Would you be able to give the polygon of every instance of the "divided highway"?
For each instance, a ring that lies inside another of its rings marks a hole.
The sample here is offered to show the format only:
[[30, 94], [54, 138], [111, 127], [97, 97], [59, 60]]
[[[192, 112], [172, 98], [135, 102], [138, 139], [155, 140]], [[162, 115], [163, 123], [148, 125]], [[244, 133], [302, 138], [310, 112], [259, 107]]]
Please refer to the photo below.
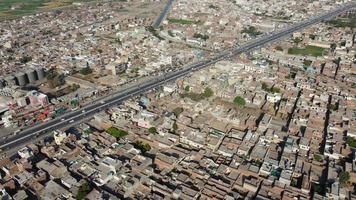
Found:
[[134, 85], [124, 90], [94, 102], [93, 103], [75, 111], [70, 112], [58, 118], [36, 126], [27, 129], [8, 139], [0, 141], [0, 148], [3, 153], [26, 144], [39, 137], [49, 133], [54, 130], [67, 127], [69, 126], [83, 121], [99, 112], [116, 105], [134, 96], [158, 87], [168, 82], [184, 76], [192, 72], [209, 66], [217, 62], [231, 57], [232, 56], [258, 48], [287, 36], [294, 32], [301, 30], [309, 26], [338, 15], [349, 10], [355, 9], [356, 2], [353, 2], [346, 4], [326, 13], [314, 17], [291, 26], [285, 29], [272, 33], [260, 38], [247, 43], [239, 47], [230, 49], [222, 52], [215, 56], [206, 60], [189, 65], [177, 71], [170, 72], [160, 76], [153, 77], [144, 83]]
[[173, 4], [173, 1], [175, 0], [168, 0], [168, 1], [164, 8], [156, 20], [153, 24], [152, 26], [156, 29], [160, 27], [158, 26], [160, 26], [162, 22], [165, 18]]

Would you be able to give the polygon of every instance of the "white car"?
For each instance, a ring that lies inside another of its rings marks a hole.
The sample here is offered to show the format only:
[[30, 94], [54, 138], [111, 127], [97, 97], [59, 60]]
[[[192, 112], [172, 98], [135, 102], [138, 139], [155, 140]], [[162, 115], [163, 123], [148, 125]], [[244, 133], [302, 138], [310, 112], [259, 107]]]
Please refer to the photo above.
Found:
[[75, 121], [73, 119], [69, 121], [69, 123], [73, 123]]

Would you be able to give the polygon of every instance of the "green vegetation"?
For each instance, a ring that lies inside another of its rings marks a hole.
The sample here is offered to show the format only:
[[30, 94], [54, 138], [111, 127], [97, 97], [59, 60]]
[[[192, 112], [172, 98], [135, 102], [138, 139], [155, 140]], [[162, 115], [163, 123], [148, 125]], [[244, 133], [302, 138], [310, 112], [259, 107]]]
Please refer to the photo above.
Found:
[[292, 187], [297, 187], [298, 184], [296, 180], [294, 179], [292, 179], [291, 184]]
[[208, 35], [204, 35], [199, 33], [196, 33], [192, 36], [195, 38], [199, 38], [205, 41], [210, 38], [209, 37]]
[[212, 5], [209, 5], [209, 8], [212, 9], [216, 10], [220, 10], [220, 8], [218, 6], [214, 5], [210, 4]]
[[150, 127], [148, 130], [149, 133], [152, 134], [156, 134], [157, 133], [157, 129], [154, 127]]
[[349, 27], [350, 28], [356, 28], [356, 14], [351, 12], [343, 18], [333, 19], [328, 21], [327, 23], [334, 26], [334, 27], [343, 28]]
[[318, 161], [316, 162], [321, 162], [323, 160], [322, 156], [318, 154], [314, 154], [313, 156], [313, 160]]
[[189, 92], [190, 90], [190, 86], [188, 85], [186, 86], [185, 86], [184, 90], [185, 92]]
[[283, 48], [280, 46], [276, 46], [275, 49], [279, 51], [283, 51]]
[[91, 68], [88, 66], [86, 67], [81, 69], [80, 72], [81, 74], [86, 75], [91, 74], [93, 72]]
[[29, 62], [33, 59], [32, 58], [31, 56], [24, 55], [26, 56], [23, 56], [20, 60], [20, 62], [24, 64]]
[[65, 80], [64, 82], [64, 76], [63, 74], [59, 74], [55, 69], [51, 69], [46, 72], [46, 78], [48, 82], [48, 86], [51, 88], [54, 88], [64, 84]]
[[64, 0], [66, 1], [60, 0], [1, 0], [0, 3], [0, 18], [15, 17], [17, 17], [25, 15], [32, 14], [40, 10], [50, 10], [72, 5], [73, 2], [85, 2], [94, 1], [92, 0]]
[[176, 122], [174, 122], [173, 127], [172, 127], [174, 131], [178, 130], [178, 126]]
[[83, 132], [86, 134], [91, 134], [93, 131], [89, 128], [90, 129], [85, 129]]
[[298, 37], [293, 39], [293, 43], [298, 44], [301, 42], [302, 42], [302, 38]]
[[320, 187], [321, 186], [313, 182], [311, 186], [311, 190], [314, 194], [315, 193], [321, 194], [323, 192], [321, 190], [323, 189]]
[[241, 106], [245, 106], [246, 102], [244, 98], [240, 96], [236, 96], [233, 101], [236, 105]]
[[175, 36], [172, 31], [173, 30], [168, 30], [168, 35], [171, 37], [175, 37]]
[[266, 83], [262, 83], [262, 90], [263, 90], [270, 93], [280, 93], [281, 92], [280, 88], [276, 87], [272, 87], [270, 88]]
[[173, 112], [175, 115], [177, 117], [185, 110], [181, 107], [178, 107], [174, 109]]
[[180, 96], [184, 97], [182, 98], [187, 97], [193, 100], [194, 101], [199, 101], [213, 96], [214, 94], [214, 92], [208, 87], [206, 88], [205, 88], [204, 92], [199, 94], [200, 93], [189, 92], [191, 93], [185, 93]]
[[356, 83], [352, 83], [351, 87], [354, 88], [356, 88]]
[[315, 40], [316, 36], [315, 34], [310, 34], [309, 37], [310, 39]]
[[80, 186], [78, 191], [76, 197], [77, 200], [81, 200], [85, 198], [87, 194], [88, 195], [92, 189], [88, 183], [89, 182], [86, 182], [84, 183]]
[[114, 127], [110, 127], [112, 128], [108, 128], [106, 131], [106, 132], [116, 138], [121, 138], [129, 134], [126, 132], [126, 131], [118, 129]]
[[339, 173], [339, 181], [341, 185], [342, 186], [346, 186], [350, 178], [350, 176], [349, 172], [345, 171], [343, 171]]
[[130, 73], [138, 73], [139, 69], [140, 68], [136, 67], [132, 69], [131, 68]]
[[205, 88], [203, 95], [204, 98], [208, 98], [213, 96], [214, 94], [214, 93], [211, 88], [207, 87], [208, 88]]
[[249, 27], [245, 27], [241, 32], [241, 33], [245, 33], [251, 36], [255, 36], [260, 35], [263, 33], [259, 31], [255, 28], [257, 27], [251, 26], [247, 26]]
[[320, 47], [314, 46], [309, 45], [304, 48], [296, 48], [298, 47], [290, 48], [288, 50], [288, 54], [297, 55], [302, 55], [306, 56], [308, 55], [316, 57], [324, 55], [323, 54], [324, 50], [325, 49]]
[[330, 110], [335, 111], [337, 110], [337, 105], [335, 104], [330, 104], [329, 107]]
[[336, 43], [332, 43], [331, 45], [330, 43], [330, 48], [332, 52], [334, 52], [337, 46]]
[[312, 62], [313, 61], [308, 60], [304, 60], [303, 63], [305, 66], [310, 66]]
[[149, 144], [145, 144], [141, 141], [136, 141], [133, 145], [135, 148], [140, 150], [143, 154], [150, 150], [151, 150], [151, 146]]
[[350, 147], [355, 148], [356, 148], [356, 139], [355, 139], [352, 137], [347, 137], [346, 142]]
[[201, 21], [196, 21], [184, 19], [183, 19], [167, 18], [168, 22], [168, 23], [173, 24], [180, 24], [184, 25], [199, 24], [200, 22]]

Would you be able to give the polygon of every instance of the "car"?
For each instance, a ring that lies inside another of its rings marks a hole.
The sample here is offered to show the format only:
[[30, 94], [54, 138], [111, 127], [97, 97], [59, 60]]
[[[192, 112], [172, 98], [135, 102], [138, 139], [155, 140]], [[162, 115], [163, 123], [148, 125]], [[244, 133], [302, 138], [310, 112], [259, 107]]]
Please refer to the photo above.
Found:
[[82, 109], [82, 113], [85, 113], [87, 111], [83, 110]]
[[69, 123], [73, 123], [75, 121], [73, 119], [69, 121]]
[[64, 121], [65, 119], [66, 118], [62, 118], [61, 121]]

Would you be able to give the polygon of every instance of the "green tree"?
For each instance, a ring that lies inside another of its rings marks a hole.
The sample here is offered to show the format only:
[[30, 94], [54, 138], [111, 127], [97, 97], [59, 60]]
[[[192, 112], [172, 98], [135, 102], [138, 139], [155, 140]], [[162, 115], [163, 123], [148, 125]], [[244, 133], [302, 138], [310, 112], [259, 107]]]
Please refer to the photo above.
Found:
[[116, 138], [121, 138], [129, 134], [126, 132], [127, 131], [116, 129], [118, 128], [112, 127], [108, 129], [107, 128], [106, 132], [111, 135], [115, 137]]
[[143, 154], [146, 153], [146, 152], [151, 150], [151, 146], [148, 144], [146, 144], [141, 141], [136, 141], [133, 145], [135, 148], [140, 150]]
[[241, 106], [245, 106], [246, 102], [244, 98], [240, 96], [236, 96], [233, 101], [236, 105]]
[[318, 154], [314, 154], [313, 157], [313, 159], [319, 162], [321, 162], [323, 160], [322, 156]]
[[85, 198], [88, 193], [89, 195], [89, 193], [92, 189], [88, 183], [89, 182], [86, 182], [84, 183], [80, 186], [78, 191], [76, 197], [77, 200], [81, 200]]
[[91, 68], [88, 66], [86, 67], [81, 69], [80, 72], [81, 74], [86, 75], [91, 74], [93, 72]]
[[173, 130], [176, 131], [178, 130], [178, 126], [176, 122], [174, 122], [173, 126]]
[[157, 129], [154, 127], [150, 127], [148, 130], [149, 133], [152, 134], [156, 134], [157, 133]]
[[184, 90], [186, 91], [184, 92], [189, 92], [190, 90], [190, 86], [188, 84], [187, 86], [185, 86]]
[[208, 88], [205, 88], [203, 95], [203, 97], [208, 98], [213, 96], [214, 94], [213, 90], [211, 88], [207, 87]]
[[181, 107], [178, 107], [174, 109], [173, 112], [175, 115], [177, 117], [185, 110]]
[[20, 62], [24, 64], [32, 60], [32, 57], [31, 56], [27, 56], [27, 55], [23, 57], [20, 59]]
[[347, 143], [350, 147], [355, 148], [356, 148], [356, 140], [352, 137], [347, 137], [346, 141], [346, 145]]
[[336, 47], [337, 47], [336, 43], [332, 43], [331, 45], [330, 43], [330, 48], [332, 52], [335, 51]]
[[339, 181], [341, 185], [342, 186], [346, 186], [350, 178], [350, 176], [349, 172], [345, 171], [341, 171], [343, 172], [340, 172], [339, 177]]

